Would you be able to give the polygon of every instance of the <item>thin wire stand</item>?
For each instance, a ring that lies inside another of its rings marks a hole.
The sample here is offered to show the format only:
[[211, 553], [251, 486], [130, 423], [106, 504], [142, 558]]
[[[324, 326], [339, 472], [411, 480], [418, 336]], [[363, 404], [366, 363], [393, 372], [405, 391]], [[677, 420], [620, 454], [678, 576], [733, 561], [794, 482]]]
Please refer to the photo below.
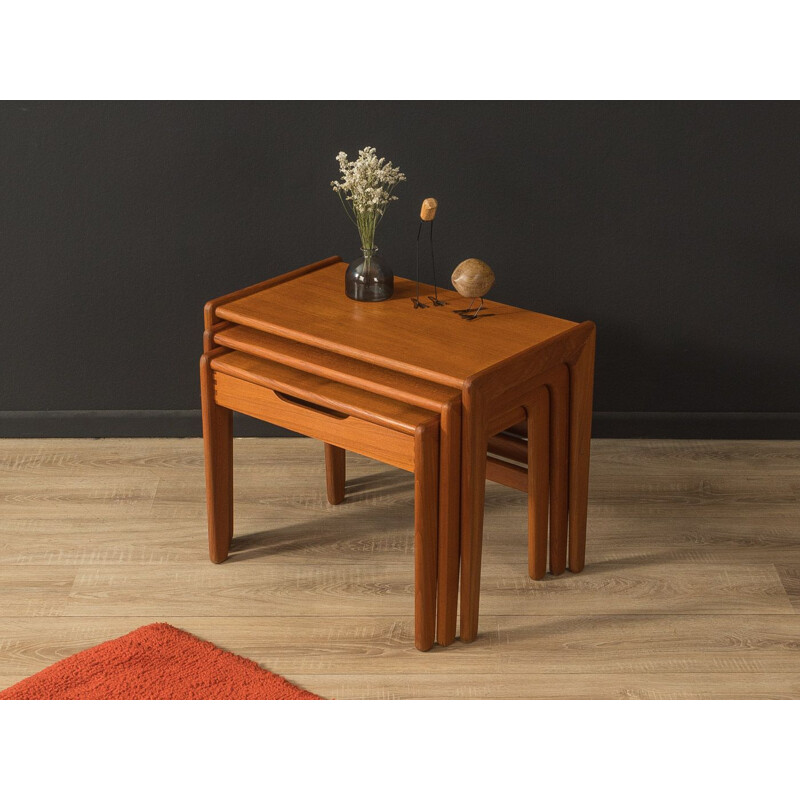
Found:
[[[421, 219], [418, 229], [416, 241], [416, 275], [417, 293], [415, 298], [411, 298], [414, 308], [427, 308], [428, 306], [421, 301], [419, 296], [420, 286], [419, 278], [420, 274], [419, 245], [423, 223]], [[446, 305], [446, 301], [441, 301], [438, 297], [438, 286], [436, 278], [434, 249], [433, 242], [433, 219], [430, 222], [430, 242], [434, 292], [434, 296], [428, 296], [428, 298], [434, 306], [442, 306]]]
[[420, 270], [419, 261], [419, 243], [422, 227], [422, 221], [420, 221], [416, 242], [416, 279], [417, 291], [416, 298], [412, 298], [414, 308], [427, 308], [427, 305], [421, 302], [419, 298], [419, 274]]
[[447, 303], [438, 299], [438, 289], [436, 277], [433, 241], [433, 230], [434, 220], [431, 220], [430, 225], [430, 239], [431, 257], [434, 288], [434, 296], [429, 296], [428, 299], [432, 302], [434, 306], [443, 306]]

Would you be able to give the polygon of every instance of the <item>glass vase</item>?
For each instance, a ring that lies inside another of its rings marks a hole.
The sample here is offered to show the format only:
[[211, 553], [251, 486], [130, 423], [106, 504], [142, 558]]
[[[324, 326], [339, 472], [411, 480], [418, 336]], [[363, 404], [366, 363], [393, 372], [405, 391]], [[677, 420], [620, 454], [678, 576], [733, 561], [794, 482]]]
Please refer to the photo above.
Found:
[[347, 296], [354, 300], [365, 302], [383, 301], [390, 298], [393, 293], [393, 273], [389, 268], [385, 267], [376, 255], [378, 248], [362, 248], [362, 256], [350, 264], [345, 275], [345, 291]]

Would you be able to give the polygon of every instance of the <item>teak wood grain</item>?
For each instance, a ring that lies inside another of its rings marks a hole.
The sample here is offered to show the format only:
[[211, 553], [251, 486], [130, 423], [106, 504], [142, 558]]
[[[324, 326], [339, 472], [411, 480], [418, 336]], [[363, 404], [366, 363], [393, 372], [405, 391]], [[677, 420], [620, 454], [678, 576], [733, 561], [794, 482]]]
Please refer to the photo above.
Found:
[[297, 398], [349, 416], [353, 416], [412, 436], [417, 427], [428, 422], [434, 416], [429, 411], [381, 396], [376, 396], [354, 387], [344, 385], [279, 364], [236, 352], [229, 352], [214, 357], [211, 361], [211, 366], [215, 371], [281, 392], [291, 393]]
[[[568, 369], [566, 355], [571, 355], [583, 339], [584, 328], [577, 326], [574, 330], [561, 335], [549, 347], [537, 346], [531, 352], [507, 361], [474, 377], [465, 389], [465, 425], [463, 439], [465, 452], [462, 476], [461, 603], [461, 640], [469, 643], [477, 637], [482, 549], [485, 480], [489, 474], [506, 484], [514, 469], [490, 460], [487, 466], [486, 452], [492, 437], [517, 423], [509, 412], [521, 406], [525, 409], [528, 421], [529, 559], [530, 577], [543, 575], [544, 544], [546, 540], [543, 503], [544, 479], [541, 469], [546, 463], [548, 470], [550, 569], [556, 576], [565, 570], [567, 542], [569, 465], [567, 449], [568, 399]], [[545, 449], [542, 419], [542, 389], [547, 391], [549, 446]], [[542, 451], [547, 448], [546, 462]]]
[[437, 410], [458, 393], [456, 389], [377, 366], [371, 363], [357, 359], [243, 326], [223, 323], [223, 328], [213, 337], [216, 344], [238, 351], [279, 363], [316, 375], [425, 408]]
[[[265, 359], [221, 347], [205, 352], [201, 358], [201, 375], [206, 463], [210, 557], [216, 564], [226, 559], [233, 534], [232, 504], [233, 500], [230, 411], [238, 411], [325, 442], [328, 499], [335, 505], [344, 500], [344, 457], [347, 449], [413, 472], [415, 490], [414, 599], [416, 648], [425, 652], [433, 646], [436, 636], [438, 566], [440, 418], [435, 412], [414, 407]], [[443, 514], [444, 530], [452, 527]], [[223, 411], [229, 416], [219, 424]]]
[[415, 646], [418, 650], [427, 651], [433, 646], [436, 635], [436, 605], [439, 509], [439, 418], [433, 418], [428, 423], [418, 426], [414, 436], [414, 544]]
[[337, 505], [343, 502], [345, 498], [346, 464], [346, 450], [327, 443], [325, 443], [324, 447], [326, 470], [326, 489], [328, 502], [332, 505]]
[[[446, 646], [452, 643], [456, 637], [458, 596], [460, 540], [460, 487], [461, 407], [460, 397], [456, 395], [440, 408], [439, 440], [440, 444], [438, 489], [439, 493], [437, 603], [437, 623], [436, 640], [438, 644]], [[328, 487], [328, 497], [345, 497], [345, 459], [326, 446], [326, 483]], [[341, 496], [337, 493], [341, 486]]]
[[210, 331], [220, 320], [216, 313], [219, 306], [246, 297], [250, 295], [295, 279], [330, 265], [341, 262], [338, 256], [332, 256], [322, 260], [296, 269], [250, 286], [235, 291], [209, 301], [204, 305], [204, 314], [205, 330]]
[[[460, 320], [451, 310], [468, 305], [456, 292], [439, 289], [440, 296], [449, 305], [421, 310], [413, 308], [411, 298], [416, 295], [416, 283], [396, 276], [393, 298], [379, 303], [357, 303], [346, 297], [343, 290], [346, 263], [335, 263], [235, 300], [218, 304], [215, 308], [218, 317], [252, 328], [362, 360], [390, 369], [461, 389], [465, 381], [473, 375], [568, 330], [576, 328], [576, 323], [487, 300], [493, 316], [471, 323]], [[432, 292], [434, 287], [422, 285], [421, 292]]]
[[[484, 481], [487, 477], [529, 492], [530, 575], [541, 576], [544, 545], [543, 526], [549, 526], [550, 571], [557, 575], [566, 570], [568, 553], [570, 569], [576, 573], [584, 567], [594, 336], [594, 323], [579, 324], [491, 301], [488, 314], [473, 324], [454, 318], [451, 312], [465, 302], [455, 292], [439, 292], [448, 305], [421, 310], [413, 308], [416, 283], [397, 277], [393, 299], [377, 304], [353, 303], [342, 290], [346, 264], [333, 257], [216, 301], [207, 316], [206, 339], [249, 355], [270, 359], [331, 380], [433, 409], [446, 407], [445, 388], [456, 389], [461, 393], [460, 487], [455, 488], [455, 471], [450, 468], [448, 481], [440, 474], [441, 495], [460, 507], [461, 637], [470, 642], [477, 636]], [[449, 643], [455, 624], [454, 581], [445, 578], [453, 573], [444, 552], [456, 558], [453, 544], [444, 549], [440, 538], [439, 630], [441, 643]], [[527, 419], [526, 458], [513, 465], [486, 453], [493, 435]], [[547, 438], [543, 434], [542, 401], [534, 402], [536, 391], [545, 384], [548, 391]], [[541, 470], [546, 458], [549, 473], [545, 491]], [[546, 491], [548, 513], [544, 522], [541, 498]], [[341, 461], [327, 459], [331, 470], [342, 469]], [[542, 374], [556, 372], [558, 379], [542, 380]], [[445, 471], [445, 452], [440, 452], [440, 470]], [[540, 430], [535, 440], [529, 439], [535, 428]]]
[[215, 398], [217, 405], [278, 425], [292, 431], [350, 451], [378, 459], [388, 464], [410, 472], [414, 471], [413, 428], [411, 434], [383, 427], [354, 416], [335, 416], [319, 408], [312, 408], [294, 403], [270, 389], [217, 371], [215, 375]]
[[232, 414], [230, 410], [217, 402], [214, 376], [210, 364], [214, 354], [222, 351], [212, 351], [202, 354], [200, 361], [201, 398], [206, 470], [206, 490], [207, 498], [210, 558], [215, 563], [220, 563], [227, 558], [229, 545], [233, 534], [233, 460], [232, 437]]

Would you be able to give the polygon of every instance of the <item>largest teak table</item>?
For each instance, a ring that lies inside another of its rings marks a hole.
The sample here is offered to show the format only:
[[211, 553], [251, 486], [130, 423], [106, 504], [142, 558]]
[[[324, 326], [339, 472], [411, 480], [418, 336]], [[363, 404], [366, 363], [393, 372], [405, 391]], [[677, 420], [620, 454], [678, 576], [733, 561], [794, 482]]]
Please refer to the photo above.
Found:
[[[593, 322], [577, 323], [490, 301], [484, 316], [470, 322], [451, 312], [467, 304], [456, 292], [438, 290], [446, 305], [416, 310], [411, 300], [418, 293], [415, 282], [396, 277], [393, 298], [379, 303], [360, 303], [347, 298], [344, 292], [345, 263], [334, 256], [208, 302], [205, 307], [205, 348], [210, 349], [225, 337], [225, 330], [233, 324], [328, 352], [332, 359], [346, 359], [345, 363], [372, 365], [398, 374], [398, 385], [409, 379], [456, 389], [462, 402], [451, 403], [442, 414], [442, 431], [452, 440], [460, 427], [461, 477], [454, 473], [439, 491], [460, 505], [439, 530], [438, 642], [448, 645], [455, 637], [458, 591], [458, 554], [460, 549], [461, 581], [461, 641], [470, 642], [477, 636], [487, 445], [492, 436], [524, 420], [533, 396], [543, 388], [569, 395], [549, 404], [555, 480], [550, 484], [550, 528], [553, 541], [568, 543], [569, 569], [576, 573], [584, 567], [595, 338]], [[566, 568], [567, 547], [551, 549], [551, 571], [557, 574]], [[354, 369], [353, 385], [359, 384], [358, 369]], [[566, 370], [569, 380], [559, 379]]]

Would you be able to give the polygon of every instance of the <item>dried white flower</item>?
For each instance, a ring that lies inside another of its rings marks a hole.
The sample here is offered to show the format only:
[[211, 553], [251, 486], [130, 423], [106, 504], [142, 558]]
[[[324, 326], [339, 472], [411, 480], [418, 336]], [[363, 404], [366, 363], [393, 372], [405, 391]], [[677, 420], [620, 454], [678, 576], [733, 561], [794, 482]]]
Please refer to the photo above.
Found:
[[[399, 199], [391, 193], [398, 183], [406, 180], [406, 176], [397, 168], [383, 158], [377, 158], [375, 147], [366, 147], [358, 152], [358, 158], [354, 161], [348, 161], [347, 153], [341, 152], [336, 157], [342, 176], [339, 180], [330, 182], [333, 190], [338, 194], [347, 214], [359, 230], [363, 249], [373, 249], [375, 231], [384, 214], [389, 202]], [[348, 203], [352, 211], [348, 210]]]

